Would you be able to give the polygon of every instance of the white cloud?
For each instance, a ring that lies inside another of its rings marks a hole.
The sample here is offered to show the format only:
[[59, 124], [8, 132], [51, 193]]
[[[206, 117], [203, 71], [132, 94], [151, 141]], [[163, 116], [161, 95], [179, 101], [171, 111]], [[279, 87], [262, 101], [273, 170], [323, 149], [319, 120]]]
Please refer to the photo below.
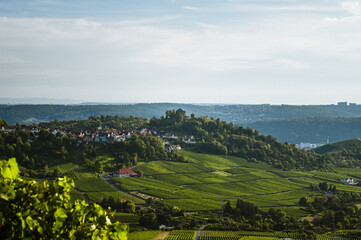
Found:
[[200, 8], [188, 6], [183, 6], [183, 9], [194, 11], [200, 11], [203, 9]]
[[342, 2], [341, 5], [342, 9], [343, 9], [354, 15], [361, 15], [361, 3], [358, 1], [348, 1], [346, 2]]
[[[348, 52], [354, 52], [353, 47], [361, 47], [360, 36], [348, 29], [344, 29], [343, 37], [329, 37], [338, 32], [341, 27], [328, 24], [336, 19], [302, 19], [290, 16], [282, 16], [271, 19], [252, 21], [241, 24], [237, 22], [230, 25], [201, 23], [195, 23], [196, 29], [179, 29], [157, 25], [157, 23], [175, 20], [176, 16], [167, 16], [154, 19], [139, 19], [135, 21], [124, 21], [98, 22], [81, 19], [0, 18], [0, 51], [7, 51], [8, 55], [0, 55], [0, 62], [13, 61], [17, 59], [5, 57], [12, 55], [27, 61], [37, 61], [28, 56], [22, 56], [23, 52], [33, 52], [49, 51], [52, 59], [62, 48], [66, 52], [73, 52], [77, 54], [67, 61], [71, 62], [78, 58], [77, 62], [78, 66], [83, 66], [82, 60], [87, 59], [94, 62], [97, 67], [111, 63], [118, 64], [125, 62], [143, 63], [208, 70], [221, 71], [249, 69], [268, 69], [272, 67], [280, 70], [289, 69], [298, 70], [308, 68], [308, 61], [315, 53], [319, 56], [340, 56]], [[69, 68], [62, 57], [61, 65]], [[43, 59], [39, 60], [46, 67], [47, 62]], [[54, 65], [58, 62], [53, 60]], [[64, 72], [70, 71], [66, 68]]]

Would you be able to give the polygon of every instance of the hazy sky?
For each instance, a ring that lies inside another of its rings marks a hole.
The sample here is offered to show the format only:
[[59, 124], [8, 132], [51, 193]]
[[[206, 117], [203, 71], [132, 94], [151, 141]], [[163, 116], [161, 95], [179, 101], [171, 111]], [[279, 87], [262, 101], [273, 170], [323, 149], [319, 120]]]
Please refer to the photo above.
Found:
[[71, 0], [64, 1], [38, 0], [8, 1], [0, 0], [0, 97], [41, 97], [73, 99], [86, 101], [127, 102], [245, 103], [259, 103], [316, 104], [335, 103], [342, 100], [361, 103], [361, 1], [317, 0], [221, 0], [204, 1], [200, 0], [141, 0], [115, 1]]

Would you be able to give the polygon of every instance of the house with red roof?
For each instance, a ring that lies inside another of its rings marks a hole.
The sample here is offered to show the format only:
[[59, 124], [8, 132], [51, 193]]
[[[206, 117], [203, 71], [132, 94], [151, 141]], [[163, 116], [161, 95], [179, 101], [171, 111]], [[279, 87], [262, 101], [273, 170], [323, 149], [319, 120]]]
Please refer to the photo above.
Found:
[[113, 176], [116, 177], [136, 177], [139, 175], [136, 173], [131, 169], [120, 169], [114, 173]]

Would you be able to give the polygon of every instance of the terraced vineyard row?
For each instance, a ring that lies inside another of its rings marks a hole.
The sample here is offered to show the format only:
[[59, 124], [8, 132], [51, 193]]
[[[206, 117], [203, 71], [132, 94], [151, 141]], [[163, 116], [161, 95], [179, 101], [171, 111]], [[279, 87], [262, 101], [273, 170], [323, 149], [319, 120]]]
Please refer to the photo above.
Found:
[[[202, 231], [200, 238], [200, 240], [258, 240], [256, 239], [265, 240], [275, 240], [284, 239], [303, 240], [308, 239], [298, 233], [272, 232], [262, 232], [240, 231]], [[354, 240], [361, 239], [361, 231], [356, 231], [352, 232], [354, 237], [349, 237], [345, 236], [348, 232], [339, 231], [334, 234], [323, 234], [317, 236], [317, 240]], [[175, 230], [170, 233], [164, 240], [194, 240], [196, 236], [196, 231], [190, 230]], [[142, 232], [135, 232], [128, 234], [128, 240], [154, 240], [162, 231], [144, 231]]]
[[63, 175], [73, 179], [74, 180], [78, 180], [78, 179], [74, 172], [72, 171], [68, 171], [63, 174]]
[[167, 237], [166, 240], [194, 240], [195, 238], [196, 232], [191, 230], [190, 231], [184, 230], [174, 230], [176, 231], [172, 231]]
[[[238, 231], [203, 231], [201, 234], [200, 240], [253, 240], [257, 239], [266, 240], [289, 239], [294, 239], [303, 240], [308, 239], [299, 233], [274, 232], [260, 232]], [[323, 234], [317, 236], [317, 240], [352, 240], [361, 239], [361, 232], [354, 232], [353, 237], [348, 237], [344, 235], [348, 232], [341, 232], [341, 231], [334, 234]]]
[[162, 232], [160, 231], [143, 231], [141, 232], [133, 232], [128, 234], [128, 240], [152, 240]]
[[143, 172], [147, 178], [114, 178], [115, 183], [126, 191], [132, 191], [147, 194], [162, 199], [163, 204], [170, 206], [177, 206], [187, 211], [212, 210], [219, 210], [222, 199], [228, 199], [234, 207], [238, 198], [251, 202], [266, 211], [270, 208], [280, 209], [288, 215], [298, 219], [305, 215], [298, 205], [298, 201], [302, 197], [316, 194], [309, 189], [310, 184], [316, 185], [324, 181], [334, 184], [339, 191], [358, 191], [352, 186], [343, 185], [339, 180], [347, 176], [361, 176], [357, 169], [349, 169], [335, 168], [333, 172], [301, 172], [295, 171], [289, 172], [274, 168], [263, 162], [253, 163], [241, 158], [197, 153], [185, 150], [180, 153], [188, 158], [189, 163], [162, 161], [154, 161], [143, 164], [136, 168]]

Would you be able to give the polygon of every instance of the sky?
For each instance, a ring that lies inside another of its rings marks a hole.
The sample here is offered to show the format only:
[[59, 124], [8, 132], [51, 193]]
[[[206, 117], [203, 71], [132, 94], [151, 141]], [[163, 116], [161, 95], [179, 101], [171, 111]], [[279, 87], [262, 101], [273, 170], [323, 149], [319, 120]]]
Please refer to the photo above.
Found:
[[361, 103], [361, 1], [323, 0], [155, 0], [105, 0], [101, 1], [89, 0], [0, 0], [0, 97], [26, 98], [35, 97], [62, 99], [73, 99], [79, 101], [128, 103], [133, 102], [222, 103], [251, 104], [327, 104], [345, 101]]

